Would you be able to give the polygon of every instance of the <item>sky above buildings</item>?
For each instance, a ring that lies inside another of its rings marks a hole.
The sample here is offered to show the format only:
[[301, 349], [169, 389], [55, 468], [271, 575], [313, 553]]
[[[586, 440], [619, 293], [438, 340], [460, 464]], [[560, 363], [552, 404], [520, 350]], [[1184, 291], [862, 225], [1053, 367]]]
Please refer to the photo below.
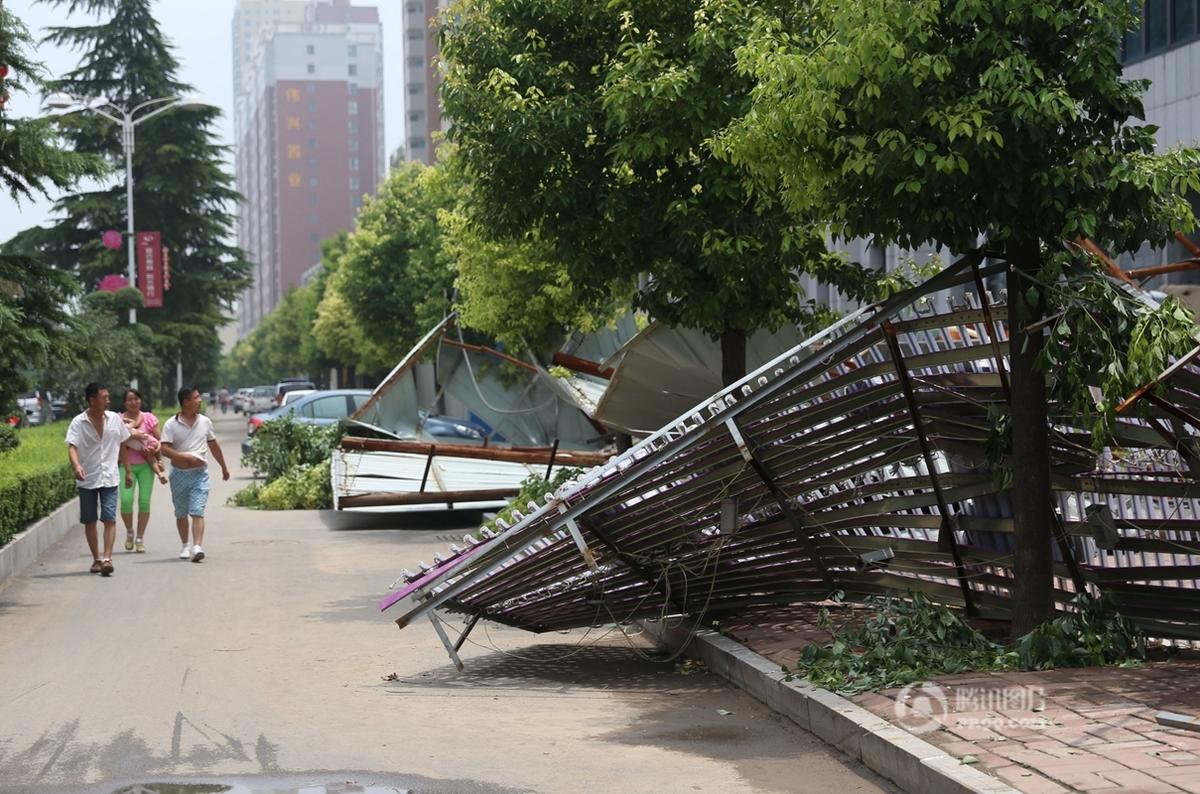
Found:
[[[233, 144], [231, 24], [236, 0], [155, 0], [153, 6], [162, 31], [175, 47], [175, 54], [180, 63], [180, 80], [193, 86], [200, 97], [224, 112], [216, 130], [222, 143]], [[385, 152], [388, 157], [404, 140], [402, 21], [403, 4], [395, 0], [354, 0], [355, 5], [378, 6], [383, 31], [385, 98]], [[0, 241], [4, 241], [23, 229], [47, 223], [52, 216], [52, 200], [43, 199], [36, 201], [24, 201], [15, 207], [5, 206], [0, 213]], [[65, 23], [59, 10], [31, 0], [3, 0], [5, 7], [23, 21], [35, 39], [40, 40], [47, 25], [86, 24], [88, 19], [82, 15]], [[49, 76], [56, 77], [74, 68], [81, 54], [46, 44], [38, 47], [34, 57], [44, 65]], [[16, 116], [32, 116], [39, 112], [38, 97], [17, 94], [8, 103], [8, 111]], [[115, 182], [123, 182], [123, 174], [112, 177]], [[6, 194], [1, 201], [10, 204]]]

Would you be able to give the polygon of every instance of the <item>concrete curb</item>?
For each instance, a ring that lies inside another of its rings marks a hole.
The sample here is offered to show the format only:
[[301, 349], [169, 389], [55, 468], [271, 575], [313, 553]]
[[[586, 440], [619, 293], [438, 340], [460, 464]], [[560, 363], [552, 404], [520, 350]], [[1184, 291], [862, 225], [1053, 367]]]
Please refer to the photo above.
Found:
[[48, 516], [36, 522], [17, 535], [7, 544], [0, 548], [0, 587], [34, 563], [42, 553], [67, 535], [72, 528], [79, 526], [78, 500], [72, 500], [60, 506]]
[[779, 666], [737, 642], [711, 630], [697, 629], [688, 621], [674, 625], [658, 621], [642, 621], [646, 635], [661, 645], [699, 659], [712, 671], [872, 770], [913, 794], [1018, 794], [1018, 790], [958, 760], [931, 744], [875, 715], [840, 695], [816, 687], [802, 679], [785, 680], [785, 675]]

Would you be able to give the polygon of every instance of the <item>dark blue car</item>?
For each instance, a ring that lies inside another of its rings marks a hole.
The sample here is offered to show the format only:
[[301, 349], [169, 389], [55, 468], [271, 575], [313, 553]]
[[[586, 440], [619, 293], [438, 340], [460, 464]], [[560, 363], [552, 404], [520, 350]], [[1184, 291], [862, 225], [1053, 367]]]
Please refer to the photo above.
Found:
[[248, 420], [247, 437], [242, 443], [242, 454], [248, 454], [251, 448], [252, 438], [254, 434], [264, 422], [291, 414], [297, 422], [321, 426], [325, 426], [335, 424], [358, 410], [369, 399], [372, 392], [368, 389], [340, 389], [313, 392], [285, 405], [277, 407], [268, 411], [252, 415]]

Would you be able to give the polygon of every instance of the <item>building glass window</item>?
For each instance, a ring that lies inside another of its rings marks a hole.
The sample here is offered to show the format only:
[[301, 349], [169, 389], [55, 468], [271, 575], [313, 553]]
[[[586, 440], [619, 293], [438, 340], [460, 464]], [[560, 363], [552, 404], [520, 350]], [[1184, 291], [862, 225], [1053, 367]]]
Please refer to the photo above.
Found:
[[309, 93], [316, 93], [316, 85], [312, 82], [307, 82], [306, 85], [306, 91]]
[[424, 138], [411, 138], [409, 141], [409, 145], [411, 149], [422, 149], [426, 148], [426, 142]]
[[317, 106], [315, 102], [308, 102], [307, 105], [308, 112], [313, 113], [317, 112]]
[[357, 138], [349, 139], [349, 149], [352, 153], [358, 151], [359, 147], [359, 142]]
[[408, 83], [407, 90], [408, 94], [412, 95], [416, 95], [420, 94], [424, 92], [424, 85], [421, 83]]
[[1188, 40], [1196, 35], [1196, 0], [1177, 0], [1173, 4], [1173, 8], [1171, 32], [1171, 39], [1172, 43]]
[[352, 171], [359, 171], [359, 158], [355, 157], [349, 158], [349, 169]]
[[310, 176], [308, 179], [308, 183], [310, 187], [318, 187], [318, 178], [315, 176]]
[[1145, 7], [1146, 49], [1149, 53], [1161, 49], [1168, 43], [1168, 0], [1147, 0]]
[[1154, 55], [1171, 47], [1194, 41], [1199, 37], [1198, 26], [1200, 15], [1197, 8], [1198, 0], [1145, 0], [1144, 4], [1139, 0], [1132, 0], [1134, 11], [1140, 18], [1140, 26], [1126, 34], [1123, 49], [1123, 61], [1128, 62]]
[[349, 187], [351, 191], [356, 191], [360, 190], [360, 184], [358, 176], [351, 176], [349, 179]]
[[358, 131], [358, 124], [356, 120], [350, 119], [348, 122], [348, 132], [356, 134]]
[[358, 115], [358, 105], [357, 101], [348, 101], [348, 115]]
[[357, 45], [348, 45], [348, 57], [353, 58], [357, 57]]
[[413, 122], [420, 122], [424, 120], [424, 111], [410, 111], [407, 115], [408, 121]]
[[420, 40], [424, 38], [424, 31], [420, 28], [409, 28], [407, 31], [407, 38], [411, 40]]
[[308, 74], [315, 74], [316, 70], [314, 64], [307, 64], [306, 70]]
[[407, 56], [407, 66], [414, 68], [422, 68], [424, 65], [424, 59], [420, 56]]
[[348, 64], [348, 74], [351, 76], [357, 76], [357, 64]]
[[306, 54], [311, 55], [315, 54], [315, 46], [311, 44], [306, 46]]

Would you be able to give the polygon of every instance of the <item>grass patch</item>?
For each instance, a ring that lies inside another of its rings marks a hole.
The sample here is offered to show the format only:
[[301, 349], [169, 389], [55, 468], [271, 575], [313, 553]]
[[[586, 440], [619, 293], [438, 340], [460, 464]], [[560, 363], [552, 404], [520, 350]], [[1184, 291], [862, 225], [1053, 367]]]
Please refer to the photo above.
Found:
[[0, 546], [5, 545], [12, 537], [33, 522], [47, 515], [76, 494], [75, 482], [68, 459], [65, 438], [68, 422], [61, 422], [18, 430], [20, 445], [0, 453]]

